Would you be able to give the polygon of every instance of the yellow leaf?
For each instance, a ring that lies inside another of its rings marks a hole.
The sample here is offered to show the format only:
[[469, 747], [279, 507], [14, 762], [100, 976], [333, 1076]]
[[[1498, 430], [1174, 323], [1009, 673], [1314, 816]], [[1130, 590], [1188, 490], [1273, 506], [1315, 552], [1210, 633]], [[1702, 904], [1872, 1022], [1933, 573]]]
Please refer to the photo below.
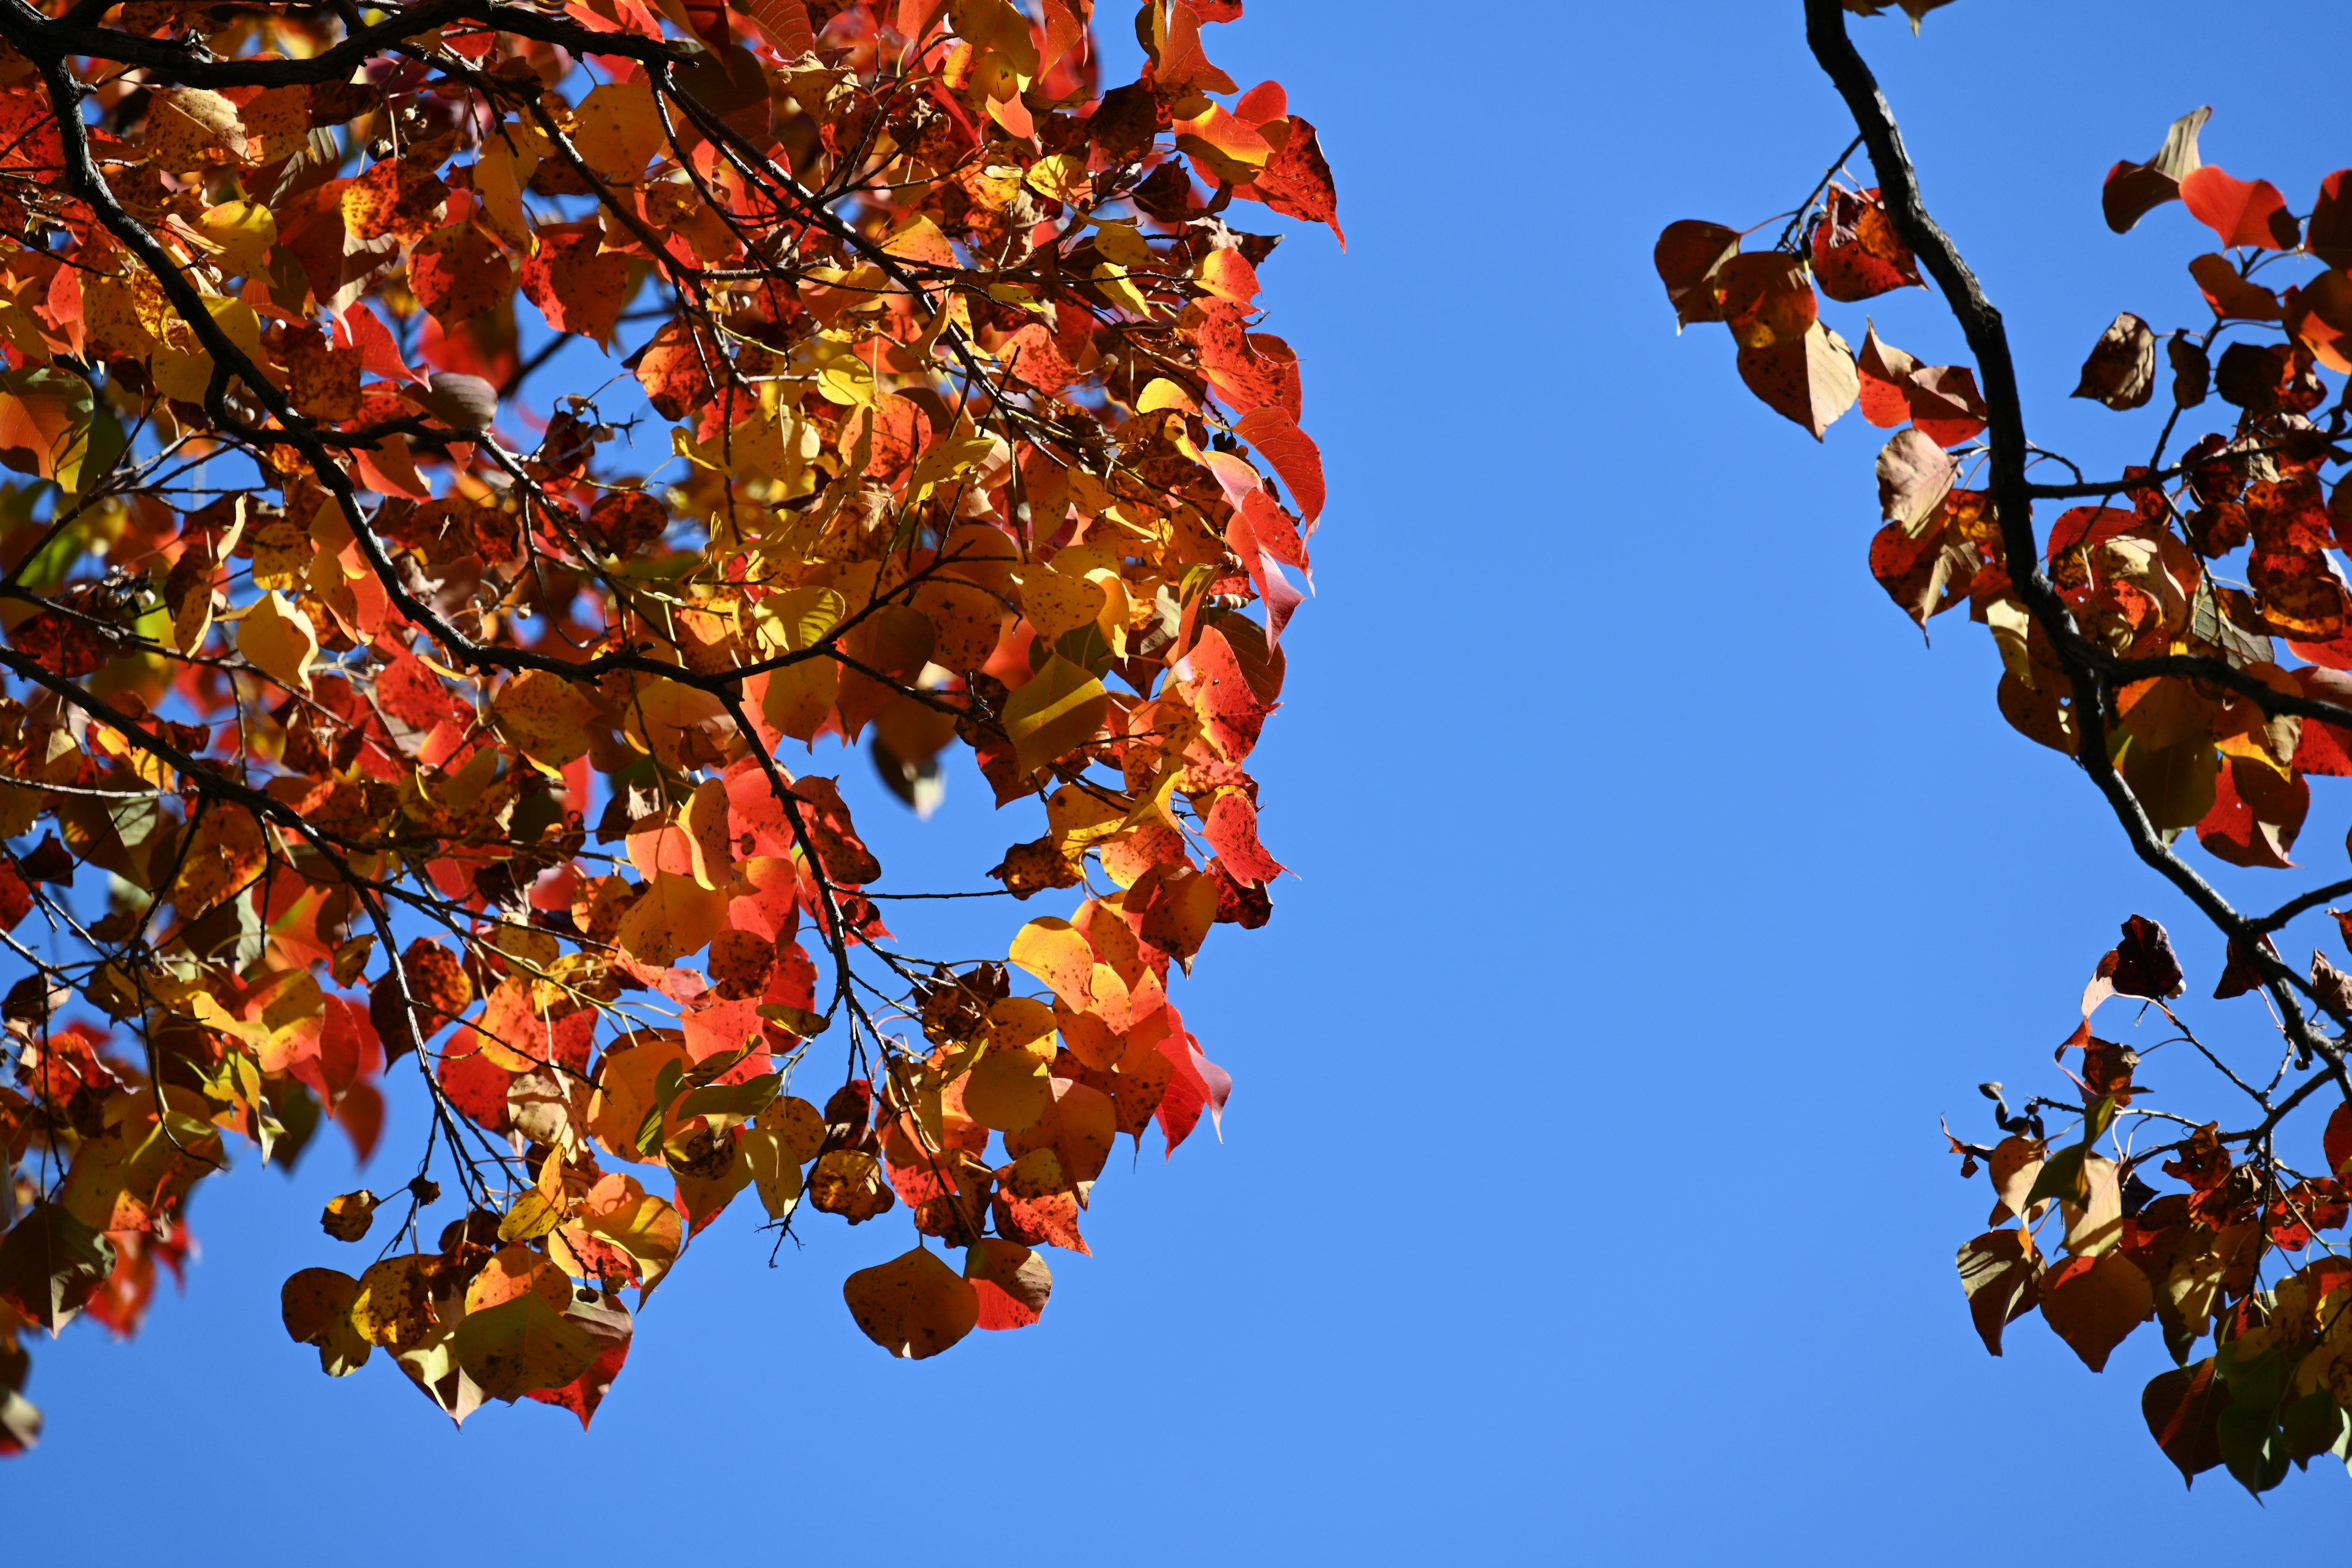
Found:
[[643, 1291], [649, 1294], [677, 1258], [683, 1245], [683, 1223], [677, 1210], [660, 1196], [645, 1194], [635, 1178], [617, 1173], [604, 1178], [583, 1201], [582, 1225], [586, 1230], [626, 1252], [639, 1266], [645, 1276]]
[[1020, 603], [1024, 616], [1040, 638], [1050, 645], [1070, 631], [1095, 621], [1105, 606], [1101, 589], [1082, 576], [1068, 576], [1044, 566], [1031, 566], [1017, 574]]
[[226, 275], [251, 275], [266, 269], [269, 249], [277, 243], [278, 230], [275, 218], [269, 208], [257, 202], [236, 199], [211, 208], [201, 215], [197, 226], [206, 238], [221, 248], [214, 259]]
[[1076, 1012], [1089, 1008], [1095, 954], [1087, 938], [1067, 921], [1052, 916], [1030, 921], [1014, 936], [1008, 953], [1012, 962], [1046, 985]]
[[782, 1220], [796, 1207], [802, 1192], [802, 1172], [783, 1132], [755, 1126], [743, 1132], [741, 1152], [761, 1202], [772, 1219]]
[[811, 648], [837, 625], [846, 615], [846, 601], [836, 590], [824, 587], [801, 587], [769, 595], [751, 608], [751, 627], [762, 658]]
[[725, 784], [718, 779], [708, 779], [699, 784], [689, 800], [682, 823], [691, 857], [691, 874], [694, 881], [702, 889], [719, 890], [730, 888], [733, 880], [730, 805]]
[[1004, 729], [1014, 748], [1016, 765], [1024, 775], [1060, 757], [1096, 736], [1108, 710], [1108, 695], [1101, 682], [1082, 668], [1057, 655], [1054, 655], [1005, 702], [1002, 717]]
[[811, 742], [839, 699], [840, 666], [830, 657], [821, 657], [772, 670], [746, 682], [747, 692], [761, 682], [756, 699], [768, 723], [783, 734], [796, 740]]
[[[166, 396], [201, 405], [205, 399], [213, 367], [212, 356], [194, 339], [192, 331], [174, 316], [165, 327], [163, 345], [154, 354], [150, 369], [157, 389]], [[260, 319], [253, 307], [239, 298], [206, 297], [205, 303], [215, 324], [248, 361], [258, 363], [262, 358]]]
[[236, 104], [222, 95], [203, 89], [177, 88], [156, 92], [148, 103], [144, 144], [156, 164], [166, 170], [179, 174], [204, 163], [243, 158], [247, 150], [245, 133]]
[[492, 136], [484, 142], [474, 167], [474, 189], [481, 203], [480, 221], [512, 251], [527, 254], [531, 247], [531, 229], [522, 205], [522, 192], [541, 160], [534, 138], [519, 134], [511, 146], [504, 136]]
[[319, 649], [319, 639], [310, 616], [274, 589], [254, 605], [238, 626], [236, 645], [246, 659], [285, 689], [310, 691], [310, 673]]
[[1051, 199], [1076, 205], [1084, 204], [1089, 195], [1086, 158], [1081, 154], [1064, 153], [1042, 159], [1029, 168], [1024, 181], [1034, 191]]

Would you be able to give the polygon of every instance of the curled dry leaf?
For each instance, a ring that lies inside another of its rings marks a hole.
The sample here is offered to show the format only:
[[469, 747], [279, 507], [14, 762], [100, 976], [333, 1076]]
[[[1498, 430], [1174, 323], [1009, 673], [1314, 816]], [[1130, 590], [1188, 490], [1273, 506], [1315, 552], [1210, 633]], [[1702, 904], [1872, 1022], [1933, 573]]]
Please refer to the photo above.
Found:
[[2179, 196], [2181, 181], [2202, 165], [2198, 145], [2199, 134], [2212, 112], [2209, 105], [2193, 110], [2173, 122], [2159, 151], [2145, 163], [2119, 162], [2108, 171], [2102, 192], [2102, 205], [2107, 226], [2117, 234], [2130, 231], [2147, 212]]

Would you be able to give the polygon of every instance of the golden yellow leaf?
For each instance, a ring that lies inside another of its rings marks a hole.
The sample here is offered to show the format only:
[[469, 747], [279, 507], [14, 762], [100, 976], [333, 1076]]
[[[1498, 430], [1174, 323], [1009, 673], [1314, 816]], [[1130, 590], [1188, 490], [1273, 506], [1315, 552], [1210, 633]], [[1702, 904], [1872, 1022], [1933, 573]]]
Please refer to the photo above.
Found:
[[320, 647], [316, 628], [308, 614], [274, 589], [257, 603], [238, 624], [236, 641], [238, 651], [251, 664], [286, 689], [310, 691], [310, 673]]
[[1014, 746], [1016, 765], [1024, 774], [1059, 758], [1096, 736], [1108, 710], [1108, 695], [1101, 682], [1081, 667], [1055, 654], [1006, 700], [1002, 716], [1003, 727]]

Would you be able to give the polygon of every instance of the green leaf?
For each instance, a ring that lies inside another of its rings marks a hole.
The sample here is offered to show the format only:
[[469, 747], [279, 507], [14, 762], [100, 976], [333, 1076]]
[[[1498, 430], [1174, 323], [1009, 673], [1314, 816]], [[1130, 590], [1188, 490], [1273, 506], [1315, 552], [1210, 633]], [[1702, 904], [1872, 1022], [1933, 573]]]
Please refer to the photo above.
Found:
[[699, 1116], [714, 1120], [749, 1121], [772, 1102], [782, 1085], [781, 1075], [771, 1075], [731, 1085], [713, 1085], [695, 1089], [687, 1094], [677, 1109], [677, 1117], [682, 1122]]
[[2075, 1145], [2061, 1150], [2050, 1156], [2044, 1163], [2026, 1200], [2027, 1210], [2045, 1199], [2059, 1198], [2080, 1205], [2087, 1200], [2087, 1185], [2084, 1172], [2084, 1146]]
[[2221, 1413], [2218, 1422], [2219, 1444], [2225, 1466], [2249, 1492], [2257, 1496], [2280, 1485], [2290, 1465], [2287, 1450], [2268, 1407], [2236, 1405]]
[[2334, 1450], [2346, 1436], [2347, 1415], [2328, 1391], [2321, 1388], [2290, 1403], [2283, 1415], [2282, 1428], [2289, 1455], [2299, 1465], [2306, 1463], [2312, 1457]]
[[638, 1130], [634, 1142], [638, 1152], [650, 1159], [659, 1147], [668, 1107], [678, 1097], [683, 1079], [681, 1062], [674, 1059], [663, 1064], [656, 1076], [651, 1109]]

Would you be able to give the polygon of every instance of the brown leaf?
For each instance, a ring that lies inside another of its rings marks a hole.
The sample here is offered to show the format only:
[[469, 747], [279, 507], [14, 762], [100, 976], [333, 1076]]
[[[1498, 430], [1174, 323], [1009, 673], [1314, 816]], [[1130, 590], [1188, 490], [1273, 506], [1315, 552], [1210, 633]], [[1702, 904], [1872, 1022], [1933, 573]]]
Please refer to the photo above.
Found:
[[917, 1247], [888, 1263], [854, 1272], [844, 1284], [844, 1297], [860, 1330], [894, 1356], [922, 1360], [948, 1349], [966, 1336], [979, 1321], [980, 1301], [972, 1284], [927, 1248]]
[[373, 1214], [380, 1201], [371, 1190], [362, 1189], [329, 1199], [321, 1216], [321, 1227], [331, 1237], [346, 1242], [357, 1242], [371, 1229]]
[[2005, 1325], [2032, 1310], [2038, 1300], [2039, 1261], [2030, 1236], [2021, 1230], [2000, 1229], [1976, 1237], [1960, 1247], [1957, 1259], [1972, 1320], [1990, 1353], [1999, 1357], [2002, 1352], [2001, 1341]]
[[2148, 404], [2155, 383], [2154, 333], [2146, 321], [2130, 312], [2121, 312], [2106, 329], [2084, 364], [2078, 384], [2071, 396], [2095, 399], [2117, 411], [2136, 409]]
[[1951, 488], [1959, 469], [1957, 460], [1915, 427], [1897, 431], [1883, 448], [1875, 464], [1883, 518], [1915, 537]]
[[2154, 1316], [2154, 1295], [2147, 1277], [2121, 1251], [2108, 1251], [2095, 1258], [2076, 1257], [2050, 1273], [2042, 1283], [2042, 1306], [2043, 1317], [2093, 1372], [2102, 1371], [2110, 1353], [2137, 1325]]

